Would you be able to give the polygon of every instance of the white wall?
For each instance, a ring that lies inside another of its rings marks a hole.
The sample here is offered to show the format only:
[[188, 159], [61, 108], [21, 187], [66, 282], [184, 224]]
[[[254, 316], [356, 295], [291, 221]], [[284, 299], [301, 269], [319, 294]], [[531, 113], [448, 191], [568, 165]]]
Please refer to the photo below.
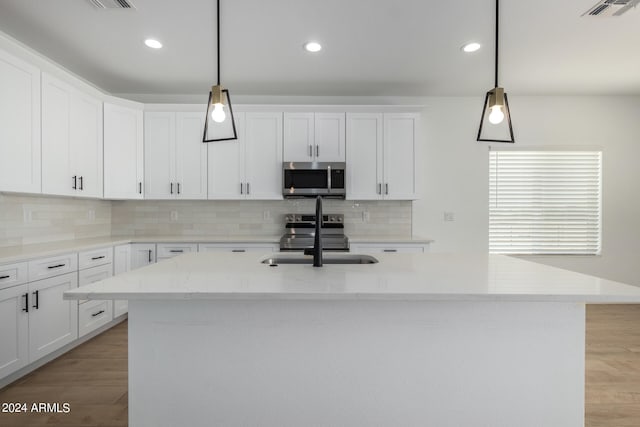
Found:
[[[596, 257], [557, 256], [551, 257], [526, 257], [532, 260], [640, 285], [640, 113], [640, 97], [525, 97], [509, 96], [517, 147], [545, 148], [550, 146], [602, 148], [603, 153], [603, 215], [602, 256]], [[482, 96], [470, 98], [426, 98], [423, 121], [425, 134], [419, 160], [422, 186], [421, 199], [414, 203], [413, 222], [414, 234], [435, 238], [434, 251], [486, 250], [488, 243], [488, 143], [475, 142], [482, 104]], [[455, 212], [455, 222], [443, 222], [443, 211]], [[496, 149], [508, 144], [492, 144]]]

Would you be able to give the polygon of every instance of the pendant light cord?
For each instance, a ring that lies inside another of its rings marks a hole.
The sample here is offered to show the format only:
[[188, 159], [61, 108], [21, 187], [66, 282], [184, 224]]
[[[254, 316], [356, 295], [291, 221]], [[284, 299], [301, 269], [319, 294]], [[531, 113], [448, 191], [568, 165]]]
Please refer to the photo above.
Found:
[[495, 86], [493, 87], [498, 87], [498, 61], [499, 51], [498, 47], [499, 39], [498, 34], [499, 36], [499, 0], [496, 0], [496, 7], [495, 30]]
[[217, 0], [217, 14], [216, 12], [217, 18], [217, 84], [219, 87], [221, 81], [220, 76], [220, 0]]

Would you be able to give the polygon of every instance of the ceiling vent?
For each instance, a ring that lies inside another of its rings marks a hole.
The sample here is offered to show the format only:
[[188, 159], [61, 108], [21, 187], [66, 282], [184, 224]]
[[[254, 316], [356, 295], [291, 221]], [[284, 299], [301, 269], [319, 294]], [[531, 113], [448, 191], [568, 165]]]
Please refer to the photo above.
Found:
[[582, 16], [606, 17], [613, 16], [620, 16], [632, 8], [635, 8], [640, 2], [640, 0], [601, 0], [595, 5], [583, 14]]
[[102, 9], [135, 9], [135, 5], [133, 4], [131, 0], [88, 0], [95, 8]]

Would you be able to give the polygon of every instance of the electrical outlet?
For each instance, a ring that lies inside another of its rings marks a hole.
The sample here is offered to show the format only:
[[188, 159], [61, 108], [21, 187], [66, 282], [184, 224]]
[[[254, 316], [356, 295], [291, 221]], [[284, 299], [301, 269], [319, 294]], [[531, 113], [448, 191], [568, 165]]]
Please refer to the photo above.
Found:
[[178, 220], [178, 212], [176, 211], [171, 211], [170, 218], [171, 216], [171, 222], [172, 220], [174, 222]]
[[369, 211], [363, 211], [362, 214], [362, 221], [365, 222], [369, 222], [370, 220], [370, 215]]
[[263, 213], [263, 220], [266, 221], [271, 220], [271, 212], [268, 210], [264, 210]]
[[91, 209], [89, 209], [87, 213], [87, 216], [88, 220], [93, 221], [95, 220], [95, 210]]
[[451, 222], [455, 221], [455, 216], [454, 212], [444, 212], [444, 221], [447, 222]]

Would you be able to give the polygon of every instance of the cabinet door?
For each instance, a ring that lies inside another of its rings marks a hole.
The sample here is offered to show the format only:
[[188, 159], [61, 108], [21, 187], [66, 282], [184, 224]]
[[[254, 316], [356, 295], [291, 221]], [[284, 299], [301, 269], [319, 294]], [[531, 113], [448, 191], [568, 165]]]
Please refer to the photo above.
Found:
[[368, 200], [381, 198], [382, 184], [382, 133], [383, 119], [382, 114], [368, 113], [347, 113], [347, 122], [346, 126], [347, 134], [346, 147], [347, 151], [346, 162], [346, 198], [353, 200]]
[[105, 103], [104, 108], [104, 197], [108, 199], [143, 199], [143, 156], [144, 152], [143, 127], [143, 114], [141, 110]]
[[40, 73], [39, 69], [0, 50], [0, 109], [0, 191], [39, 193], [41, 189], [40, 96]]
[[282, 199], [282, 113], [245, 113], [245, 177], [247, 198], [254, 199], [265, 199], [278, 200]]
[[0, 344], [0, 378], [3, 378], [28, 364], [28, 339], [29, 329], [26, 294], [28, 296], [28, 285], [15, 286], [7, 289], [0, 290]]
[[383, 185], [384, 198], [390, 200], [411, 200], [416, 198], [415, 173], [415, 147], [417, 115], [409, 113], [384, 114], [384, 176]]
[[45, 73], [42, 73], [42, 190], [43, 194], [62, 195], [75, 195], [77, 184], [78, 173], [72, 171], [71, 122], [71, 114], [73, 90], [71, 86]]
[[131, 270], [133, 270], [156, 262], [156, 249], [155, 244], [131, 244]]
[[75, 340], [78, 336], [78, 302], [74, 300], [63, 300], [64, 291], [77, 288], [78, 284], [77, 273], [70, 273], [64, 275], [29, 283], [29, 360], [33, 362]]
[[145, 198], [154, 199], [174, 199], [177, 192], [177, 186], [175, 180], [175, 113], [152, 112], [145, 113], [144, 156], [144, 163], [145, 187], [144, 192]]
[[345, 150], [345, 113], [315, 113], [315, 148], [314, 152], [315, 156], [315, 161], [322, 162], [344, 162], [346, 157]]
[[103, 120], [102, 101], [89, 95], [76, 91], [72, 97], [71, 116], [71, 131], [72, 169], [74, 176], [77, 172], [79, 178], [77, 196], [82, 197], [103, 197]]
[[[114, 248], [114, 261], [113, 265], [114, 269], [114, 276], [120, 274], [127, 272], [131, 270], [131, 245], [120, 245], [115, 247]], [[113, 300], [113, 318], [126, 314], [128, 310], [128, 300]]]
[[178, 199], [207, 199], [207, 144], [202, 142], [202, 138], [204, 127], [204, 115], [199, 112], [197, 113], [177, 113], [176, 118], [176, 187], [175, 189]]
[[245, 197], [244, 178], [245, 173], [244, 168], [245, 161], [244, 138], [245, 113], [235, 113], [236, 130], [238, 138], [237, 140], [222, 141], [207, 143], [208, 159], [208, 198], [229, 200], [234, 199], [241, 199]]
[[314, 113], [284, 113], [284, 161], [291, 162], [309, 162], [313, 161], [316, 147], [315, 146]]

